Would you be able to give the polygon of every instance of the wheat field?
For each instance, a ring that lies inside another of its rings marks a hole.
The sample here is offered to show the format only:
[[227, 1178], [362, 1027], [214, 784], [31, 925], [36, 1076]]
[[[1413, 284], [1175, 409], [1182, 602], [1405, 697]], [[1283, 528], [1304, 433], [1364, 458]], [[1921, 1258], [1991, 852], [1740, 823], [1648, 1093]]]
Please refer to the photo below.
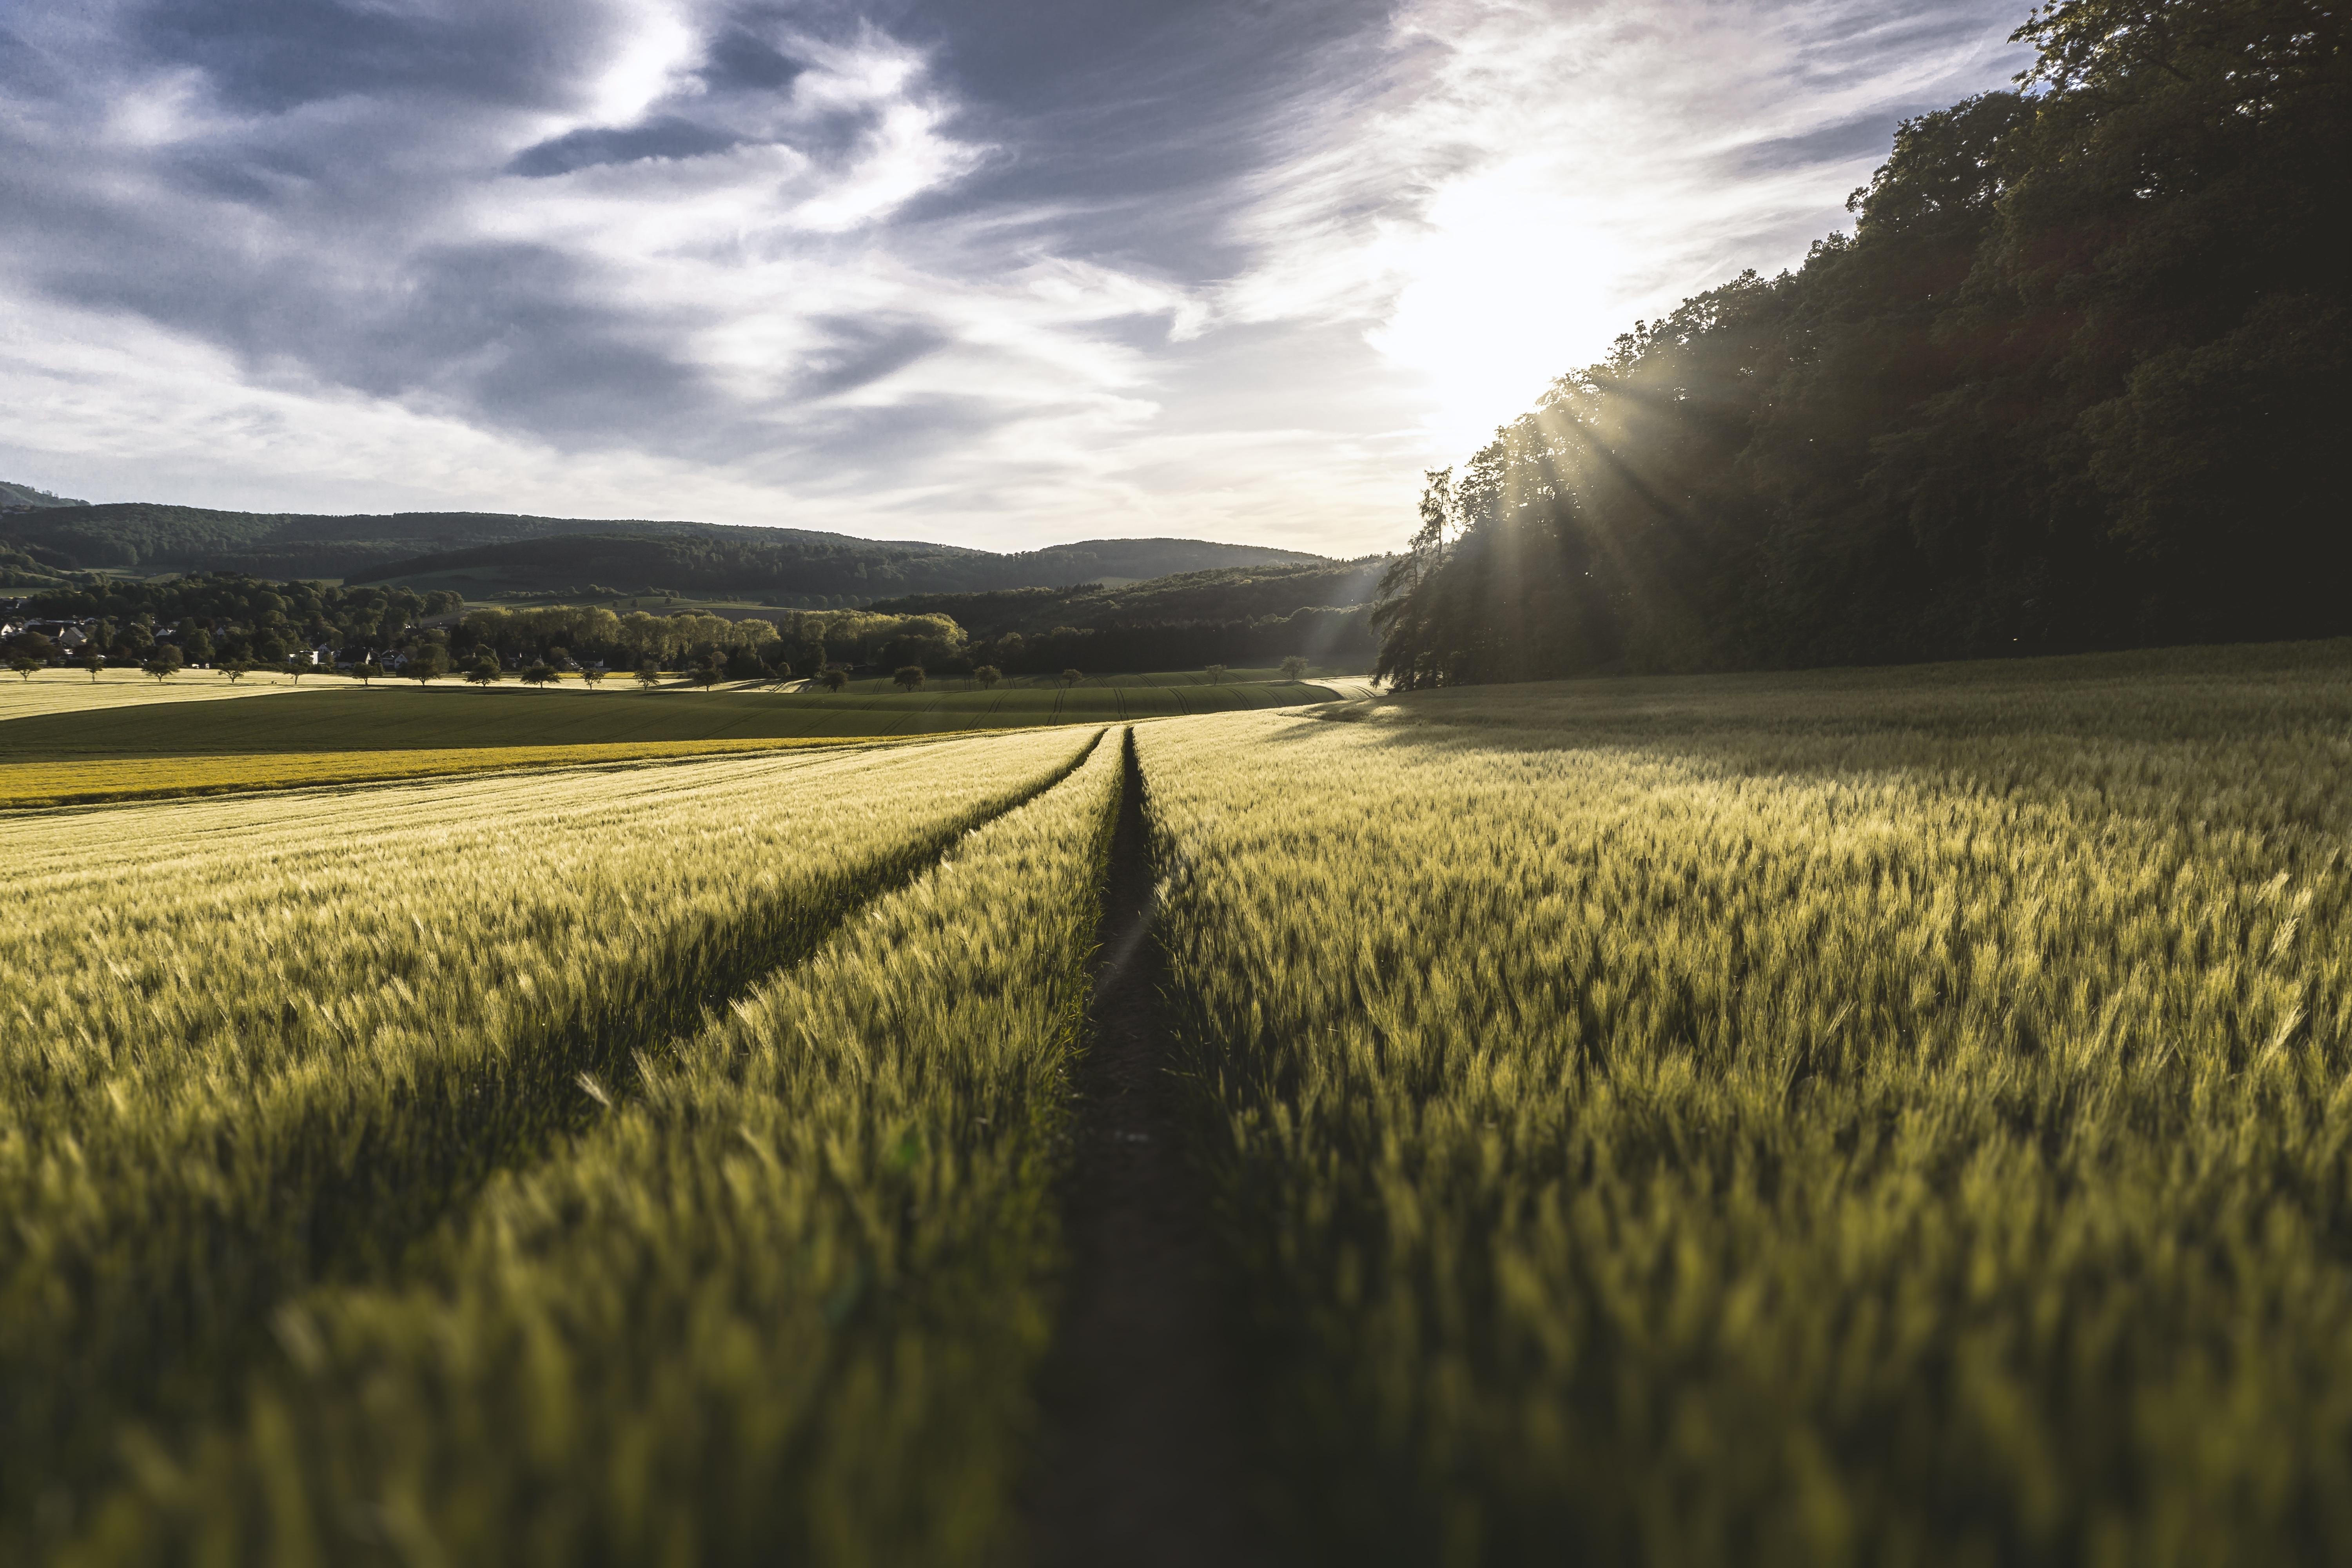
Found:
[[1066, 731], [851, 756], [810, 752], [537, 780], [424, 785], [26, 817], [0, 826], [0, 847], [18, 868], [16, 918], [0, 936], [0, 1198], [15, 1222], [0, 1237], [0, 1375], [8, 1403], [5, 1517], [54, 1532], [88, 1507], [77, 1480], [110, 1473], [128, 1423], [181, 1421], [219, 1408], [266, 1342], [269, 1310], [315, 1280], [382, 1279], [497, 1171], [535, 1163], [598, 1110], [588, 1083], [615, 1083], [761, 977], [814, 951], [853, 911], [919, 871], [964, 834], [1048, 787], [1092, 741]]
[[26, 677], [0, 670], [0, 721], [11, 719], [217, 699], [251, 697], [318, 689], [321, 681], [314, 679], [307, 686], [280, 672], [249, 673], [233, 681], [221, 670], [184, 669], [165, 680], [159, 681], [132, 668], [101, 669], [94, 679], [87, 671], [68, 668], [37, 670]]
[[1303, 1557], [1402, 1563], [2194, 1563], [2339, 1560], [2352, 1546], [2352, 988], [2344, 842], [2352, 665], [2342, 649], [1804, 679], [1624, 682], [1444, 694], [1354, 711], [1361, 722], [1246, 718], [1143, 732], [1165, 880], [1172, 1001], [1210, 1095], [1230, 1258], [1254, 1328], [1278, 1496]]
[[562, 745], [488, 746], [382, 751], [292, 752], [12, 763], [0, 762], [0, 810], [324, 787], [432, 777], [599, 766], [822, 747], [872, 746], [905, 743], [889, 740], [717, 739], [705, 741], [649, 741]]
[[2352, 646], [2326, 644], [1859, 672], [1497, 687], [1076, 730], [0, 816], [19, 901], [0, 948], [0, 1556], [90, 1568], [169, 1563], [1017, 1563], [1047, 1418], [1038, 1388], [1072, 1268], [1061, 1229], [1076, 1079], [1123, 763], [1135, 747], [1157, 890], [1158, 987], [1247, 1416], [1240, 1431], [1273, 1561], [1360, 1563], [1911, 1564], [2318, 1563], [2352, 1557]]

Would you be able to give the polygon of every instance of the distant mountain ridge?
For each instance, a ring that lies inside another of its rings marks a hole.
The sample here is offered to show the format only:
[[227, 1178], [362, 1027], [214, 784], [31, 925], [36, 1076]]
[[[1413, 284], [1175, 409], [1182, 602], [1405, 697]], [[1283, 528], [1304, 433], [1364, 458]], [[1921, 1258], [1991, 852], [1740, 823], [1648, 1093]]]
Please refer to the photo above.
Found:
[[662, 521], [605, 521], [478, 512], [426, 512], [341, 516], [227, 511], [154, 503], [75, 504], [22, 486], [5, 485], [0, 499], [0, 542], [52, 569], [244, 573], [276, 579], [335, 578], [376, 584], [430, 577], [487, 590], [562, 590], [597, 582], [625, 589], [769, 592], [868, 598], [915, 593], [963, 593], [1245, 566], [1328, 563], [1328, 558], [1303, 552], [1186, 540], [1094, 540], [1009, 554], [922, 542], [878, 541], [814, 531]]
[[84, 500], [62, 497], [28, 486], [0, 482], [0, 513], [66, 508], [87, 508], [90, 503]]

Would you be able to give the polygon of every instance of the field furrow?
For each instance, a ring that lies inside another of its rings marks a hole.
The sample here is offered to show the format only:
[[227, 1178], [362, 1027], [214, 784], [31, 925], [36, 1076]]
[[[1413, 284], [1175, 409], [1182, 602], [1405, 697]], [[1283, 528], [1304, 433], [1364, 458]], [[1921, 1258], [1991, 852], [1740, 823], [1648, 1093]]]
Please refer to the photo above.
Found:
[[863, 904], [919, 872], [963, 835], [1053, 784], [1090, 742], [1066, 733], [961, 742], [853, 756], [770, 757], [551, 780], [531, 788], [446, 785], [91, 812], [0, 829], [24, 841], [18, 919], [0, 942], [0, 1198], [16, 1222], [0, 1240], [0, 1391], [8, 1402], [4, 1516], [13, 1534], [79, 1509], [61, 1478], [105, 1473], [126, 1417], [174, 1417], [215, 1407], [265, 1334], [270, 1306], [315, 1279], [376, 1278], [495, 1170], [525, 1164], [594, 1118], [609, 1088], [768, 971], [804, 956]]
[[133, 1479], [84, 1514], [59, 1563], [94, 1565], [220, 1562], [550, 1564], [792, 1562], [950, 1564], [989, 1560], [1004, 1547], [1057, 1249], [1050, 1191], [1120, 787], [1120, 747], [1107, 742], [1066, 782], [972, 833], [913, 884], [878, 900], [806, 963], [775, 975], [688, 1042], [608, 1083], [592, 1125], [549, 1161], [499, 1177], [393, 1282], [313, 1287], [273, 1317], [283, 1356], [257, 1372], [239, 1408], [191, 1435], [136, 1443]]

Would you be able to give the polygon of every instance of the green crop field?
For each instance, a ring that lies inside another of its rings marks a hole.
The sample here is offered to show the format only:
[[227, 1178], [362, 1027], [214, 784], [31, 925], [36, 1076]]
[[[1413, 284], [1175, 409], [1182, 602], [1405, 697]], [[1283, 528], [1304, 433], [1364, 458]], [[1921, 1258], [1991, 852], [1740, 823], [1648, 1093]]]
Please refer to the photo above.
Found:
[[1333, 700], [1339, 692], [1313, 684], [1236, 681], [1221, 685], [1014, 686], [992, 691], [926, 689], [908, 694], [880, 681], [837, 696], [731, 688], [541, 691], [512, 685], [483, 690], [449, 685], [426, 689], [380, 683], [367, 689], [342, 684], [287, 693], [268, 702], [168, 703], [41, 713], [0, 721], [0, 763], [64, 762], [82, 759], [729, 741], [900, 736], [1055, 724], [1115, 722], [1142, 718], [1279, 707]]
[[222, 671], [184, 669], [161, 682], [134, 668], [108, 668], [93, 676], [82, 670], [68, 668], [34, 671], [28, 678], [11, 675], [0, 679], [0, 723], [23, 718], [129, 709], [224, 698], [294, 694], [303, 687], [283, 674], [254, 673], [232, 680]]
[[[1851, 672], [1494, 686], [1312, 704], [1255, 682], [1228, 711], [1118, 710], [1191, 684], [805, 698], [761, 692], [350, 691], [9, 720], [0, 736], [70, 757], [321, 749], [710, 739], [778, 718], [1021, 697], [1069, 727], [582, 771], [0, 816], [16, 900], [0, 955], [0, 1559], [103, 1568], [152, 1564], [994, 1563], [1026, 1560], [1057, 1420], [1053, 1366], [1087, 1268], [1066, 1218], [1088, 1166], [1088, 988], [1097, 965], [1148, 962], [1183, 1167], [1198, 1173], [1207, 1310], [1231, 1351], [1241, 1489], [1269, 1561], [1350, 1564], [2321, 1563], [2352, 1556], [2352, 649], [2334, 643]], [[1134, 869], [1153, 910], [1150, 947], [1096, 951]]]

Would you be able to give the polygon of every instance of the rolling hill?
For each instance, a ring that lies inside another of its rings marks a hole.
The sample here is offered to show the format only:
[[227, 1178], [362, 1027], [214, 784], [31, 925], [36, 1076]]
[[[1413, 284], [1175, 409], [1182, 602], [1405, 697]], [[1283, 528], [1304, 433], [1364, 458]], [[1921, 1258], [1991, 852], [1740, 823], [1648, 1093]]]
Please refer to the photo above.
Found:
[[245, 573], [276, 579], [317, 578], [458, 589], [473, 598], [501, 592], [563, 592], [600, 582], [616, 588], [867, 599], [910, 593], [971, 592], [1270, 564], [1326, 564], [1325, 558], [1293, 551], [1171, 539], [1088, 541], [1010, 554], [920, 542], [868, 540], [814, 531], [656, 521], [614, 522], [477, 512], [439, 512], [342, 516], [239, 512], [150, 503], [68, 504], [23, 486], [0, 486], [0, 544], [48, 569]]

